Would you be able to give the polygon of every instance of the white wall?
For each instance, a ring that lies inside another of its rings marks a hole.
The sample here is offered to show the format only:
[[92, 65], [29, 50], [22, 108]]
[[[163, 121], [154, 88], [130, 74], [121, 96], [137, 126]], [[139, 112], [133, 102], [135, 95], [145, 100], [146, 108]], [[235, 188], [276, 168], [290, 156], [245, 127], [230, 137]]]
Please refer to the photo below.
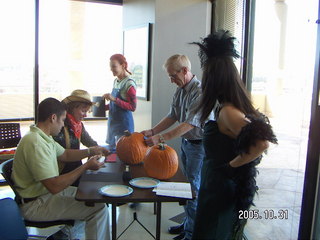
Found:
[[[199, 49], [195, 46], [187, 43], [198, 41], [209, 33], [211, 18], [211, 4], [209, 0], [125, 0], [123, 5], [124, 27], [137, 25], [149, 22], [153, 23], [152, 59], [151, 66], [151, 101], [147, 102], [139, 99], [137, 111], [134, 114], [135, 123], [137, 132], [155, 125], [167, 114], [172, 100], [172, 96], [177, 86], [171, 83], [166, 73], [162, 68], [164, 61], [169, 57], [177, 53], [184, 54], [190, 58], [192, 66], [192, 71], [201, 80], [201, 72], [199, 59], [197, 54]], [[177, 139], [167, 142], [179, 152], [180, 139]]]
[[[123, 11], [123, 29], [141, 25], [147, 23], [154, 23], [154, 17], [155, 9], [154, 4], [155, 6], [154, 0], [124, 0]], [[151, 101], [147, 101], [138, 99], [136, 111], [133, 113], [135, 126], [135, 132], [139, 132], [143, 130], [151, 128], [151, 108], [152, 106]], [[151, 67], [151, 72], [150, 76], [152, 76], [152, 58], [150, 63]], [[151, 46], [152, 49], [152, 43]], [[151, 92], [151, 86], [150, 89]]]
[[[210, 1], [204, 0], [156, 0], [155, 10], [154, 45], [153, 60], [153, 65], [152, 87], [153, 91], [152, 102], [152, 125], [154, 125], [162, 119], [168, 112], [172, 100], [172, 96], [177, 86], [171, 83], [166, 72], [162, 69], [162, 65], [168, 57], [177, 53], [187, 55], [190, 59], [192, 66], [192, 71], [200, 80], [202, 75], [200, 67], [200, 63], [198, 55], [198, 46], [187, 44], [191, 42], [199, 41], [201, 37], [205, 37], [209, 33], [211, 18], [211, 5]], [[168, 142], [168, 144], [178, 150], [180, 145], [180, 139], [176, 139]]]

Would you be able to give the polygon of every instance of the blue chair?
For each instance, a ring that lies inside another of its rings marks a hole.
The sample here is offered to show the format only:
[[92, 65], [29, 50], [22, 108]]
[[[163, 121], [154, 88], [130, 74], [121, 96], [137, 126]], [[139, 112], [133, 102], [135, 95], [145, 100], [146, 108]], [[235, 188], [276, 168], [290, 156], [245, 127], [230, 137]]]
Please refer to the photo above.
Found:
[[[73, 220], [66, 220], [46, 221], [34, 221], [24, 220], [24, 223], [26, 227], [32, 227], [40, 229], [51, 228], [49, 227], [60, 226], [62, 227], [67, 226], [71, 227], [73, 226], [75, 221]], [[15, 194], [15, 199], [16, 203], [21, 201], [21, 198], [19, 194], [16, 190], [14, 184], [14, 183], [11, 178], [13, 162], [13, 158], [8, 160], [0, 164], [0, 172], [3, 176], [8, 184], [11, 188]], [[70, 236], [71, 234], [72, 233], [67, 234]], [[2, 238], [0, 238], [0, 240], [2, 240]]]
[[17, 204], [13, 199], [9, 198], [3, 198], [5, 199], [0, 199], [0, 216], [1, 220], [0, 229], [0, 240], [14, 240], [18, 239], [20, 240], [24, 240], [28, 239], [28, 233], [24, 223], [24, 221], [21, 215], [20, 210]]

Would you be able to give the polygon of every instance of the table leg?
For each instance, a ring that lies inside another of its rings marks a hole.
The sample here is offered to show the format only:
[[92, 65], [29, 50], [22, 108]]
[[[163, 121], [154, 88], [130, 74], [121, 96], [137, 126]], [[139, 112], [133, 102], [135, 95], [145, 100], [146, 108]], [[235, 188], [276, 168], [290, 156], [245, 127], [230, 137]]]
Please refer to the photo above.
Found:
[[117, 227], [116, 216], [116, 208], [117, 204], [116, 203], [112, 203], [112, 224], [111, 222], [112, 226], [112, 240], [116, 240], [117, 238], [116, 225]]
[[156, 202], [156, 238], [154, 239], [159, 240], [160, 240], [160, 236], [161, 222], [161, 202]]

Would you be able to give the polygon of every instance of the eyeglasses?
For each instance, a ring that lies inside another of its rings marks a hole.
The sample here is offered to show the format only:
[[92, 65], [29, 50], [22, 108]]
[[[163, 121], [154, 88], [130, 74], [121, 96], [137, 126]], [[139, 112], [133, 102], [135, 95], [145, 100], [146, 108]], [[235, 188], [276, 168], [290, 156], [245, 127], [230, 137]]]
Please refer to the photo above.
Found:
[[180, 69], [180, 70], [176, 72], [176, 73], [172, 75], [168, 75], [169, 78], [172, 79], [177, 79], [178, 75], [176, 75], [180, 72], [181, 72], [182, 69]]

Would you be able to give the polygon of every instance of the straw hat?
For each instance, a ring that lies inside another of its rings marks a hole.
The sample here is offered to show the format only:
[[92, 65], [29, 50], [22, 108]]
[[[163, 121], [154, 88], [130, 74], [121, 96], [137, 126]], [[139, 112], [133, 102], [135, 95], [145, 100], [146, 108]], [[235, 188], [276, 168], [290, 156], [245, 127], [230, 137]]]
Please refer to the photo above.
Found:
[[65, 104], [67, 104], [71, 102], [80, 102], [87, 103], [92, 105], [95, 104], [95, 103], [91, 101], [91, 97], [89, 93], [87, 91], [78, 89], [72, 92], [71, 95], [62, 100]]

